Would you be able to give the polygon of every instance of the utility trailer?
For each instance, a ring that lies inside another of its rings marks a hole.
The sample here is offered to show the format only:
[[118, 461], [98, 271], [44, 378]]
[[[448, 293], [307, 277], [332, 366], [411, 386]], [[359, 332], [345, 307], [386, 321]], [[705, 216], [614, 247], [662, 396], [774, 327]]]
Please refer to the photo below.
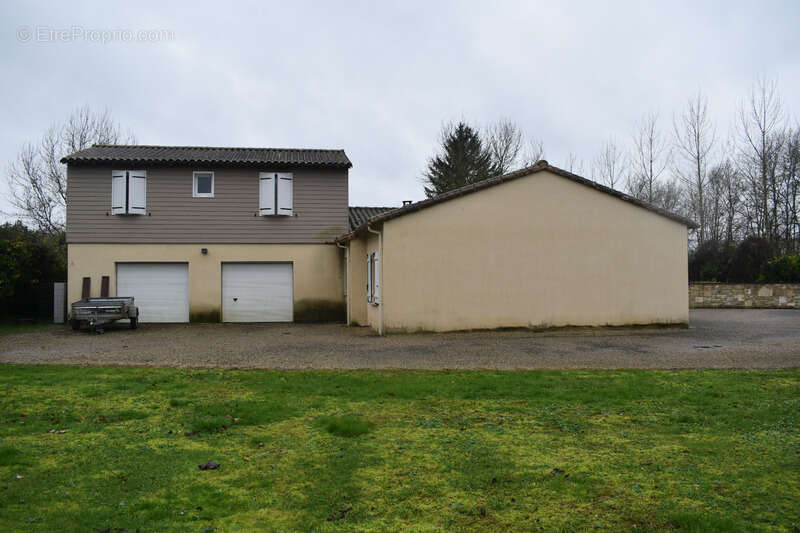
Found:
[[73, 330], [79, 330], [82, 325], [87, 325], [91, 330], [99, 333], [103, 333], [103, 326], [118, 320], [129, 319], [131, 329], [136, 329], [138, 324], [138, 309], [134, 303], [134, 297], [117, 297], [113, 298], [86, 298], [72, 304], [70, 322]]

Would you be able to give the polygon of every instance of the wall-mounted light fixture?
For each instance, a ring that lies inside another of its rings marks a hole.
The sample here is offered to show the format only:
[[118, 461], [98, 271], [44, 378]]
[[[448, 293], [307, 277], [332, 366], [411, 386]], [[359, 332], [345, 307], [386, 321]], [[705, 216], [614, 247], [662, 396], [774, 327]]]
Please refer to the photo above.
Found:
[[208, 253], [208, 249], [206, 248], [202, 248], [201, 250], [201, 254], [203, 255], [207, 255]]

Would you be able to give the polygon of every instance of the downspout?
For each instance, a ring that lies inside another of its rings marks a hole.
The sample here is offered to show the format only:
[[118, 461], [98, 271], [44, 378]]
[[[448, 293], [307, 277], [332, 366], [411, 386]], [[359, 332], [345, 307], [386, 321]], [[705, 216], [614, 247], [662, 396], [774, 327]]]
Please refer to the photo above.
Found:
[[370, 233], [378, 235], [378, 245], [380, 261], [379, 262], [380, 273], [379, 278], [381, 286], [380, 301], [378, 304], [379, 310], [379, 321], [378, 334], [382, 336], [384, 333], [384, 315], [383, 311], [384, 307], [384, 292], [383, 288], [385, 281], [383, 274], [383, 266], [385, 262], [385, 259], [383, 251], [382, 232], [374, 230], [367, 224], [366, 229]]
[[345, 271], [343, 272], [344, 278], [344, 288], [343, 286], [346, 306], [346, 324], [350, 326], [350, 290], [349, 275], [350, 271], [349, 256], [349, 247], [344, 245], [337, 241], [334, 243], [340, 248], [344, 250]]

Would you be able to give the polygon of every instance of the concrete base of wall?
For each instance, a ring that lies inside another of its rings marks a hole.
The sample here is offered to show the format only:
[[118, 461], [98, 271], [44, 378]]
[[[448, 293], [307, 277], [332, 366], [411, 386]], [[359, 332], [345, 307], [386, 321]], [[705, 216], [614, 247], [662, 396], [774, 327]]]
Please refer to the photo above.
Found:
[[[409, 334], [466, 333], [517, 331], [551, 334], [556, 336], [563, 335], [590, 336], [613, 332], [628, 331], [636, 332], [664, 330], [669, 329], [686, 329], [690, 326], [688, 322], [675, 322], [663, 323], [654, 323], [584, 326], [577, 325], [549, 326], [509, 327], [487, 328], [480, 328], [457, 330], [440, 331], [420, 329], [410, 330], [394, 328], [388, 328], [385, 334]], [[351, 323], [351, 326], [359, 326]]]
[[764, 308], [787, 309], [800, 309], [800, 284], [737, 284], [698, 282], [689, 284], [689, 302], [690, 308]]

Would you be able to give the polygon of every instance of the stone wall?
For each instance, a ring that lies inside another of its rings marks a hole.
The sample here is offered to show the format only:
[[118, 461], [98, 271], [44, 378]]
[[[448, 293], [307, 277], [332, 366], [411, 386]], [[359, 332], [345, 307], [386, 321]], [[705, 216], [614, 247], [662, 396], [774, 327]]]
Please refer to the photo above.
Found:
[[800, 309], [800, 284], [745, 284], [697, 282], [689, 284], [689, 308], [783, 308]]

